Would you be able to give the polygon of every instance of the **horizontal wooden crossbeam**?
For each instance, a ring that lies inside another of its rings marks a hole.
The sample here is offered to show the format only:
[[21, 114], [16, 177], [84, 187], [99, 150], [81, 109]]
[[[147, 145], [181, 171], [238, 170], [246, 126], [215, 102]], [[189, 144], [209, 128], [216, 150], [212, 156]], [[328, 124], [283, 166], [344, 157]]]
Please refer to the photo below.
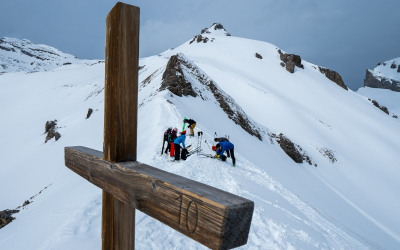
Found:
[[119, 200], [154, 218], [189, 237], [212, 249], [231, 249], [247, 243], [254, 206], [254, 202], [246, 199], [212, 187], [162, 170], [137, 162], [129, 162], [113, 163], [103, 160], [103, 153], [89, 148], [77, 146], [79, 147], [65, 147], [65, 165], [73, 171], [95, 185], [111, 194]]

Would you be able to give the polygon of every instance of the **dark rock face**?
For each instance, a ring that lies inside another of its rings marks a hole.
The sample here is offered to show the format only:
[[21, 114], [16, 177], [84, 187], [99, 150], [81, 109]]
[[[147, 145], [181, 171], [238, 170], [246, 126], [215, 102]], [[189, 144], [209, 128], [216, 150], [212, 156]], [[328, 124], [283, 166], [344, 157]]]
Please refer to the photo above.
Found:
[[282, 134], [279, 134], [278, 137], [278, 142], [283, 151], [293, 160], [297, 163], [301, 163], [303, 162], [303, 158], [298, 149], [296, 148], [294, 143], [287, 138]]
[[45, 125], [45, 133], [48, 133], [50, 129], [54, 129], [54, 128], [56, 125], [57, 120], [53, 120], [55, 121], [47, 121]]
[[299, 145], [293, 143], [291, 140], [281, 133], [281, 134], [278, 135], [272, 134], [272, 137], [275, 138], [278, 143], [282, 149], [291, 159], [297, 163], [303, 163], [303, 161], [305, 161], [311, 165], [313, 165], [317, 168], [317, 165], [302, 149]]
[[56, 141], [62, 136], [57, 132], [56, 133], [57, 126], [56, 128], [57, 122], [57, 120], [53, 120], [55, 121], [47, 121], [45, 125], [45, 133], [47, 133], [46, 140], [45, 138], [45, 143], [49, 140], [51, 140], [54, 136]]
[[71, 63], [69, 62], [65, 62], [67, 63], [63, 63], [63, 65], [71, 65]]
[[395, 69], [396, 69], [396, 64], [394, 63], [392, 63], [390, 68]]
[[346, 90], [348, 90], [348, 88], [344, 83], [340, 74], [335, 71], [326, 68], [320, 67], [319, 68], [320, 72], [325, 75], [328, 79], [334, 82], [339, 86]]
[[391, 116], [396, 119], [398, 119], [398, 116], [396, 115]]
[[256, 53], [255, 56], [257, 58], [262, 59], [262, 56], [260, 54]]
[[12, 217], [12, 214], [17, 213], [20, 211], [18, 210], [10, 210], [6, 209], [8, 210], [0, 211], [0, 229], [7, 225], [8, 224], [16, 218]]
[[175, 55], [170, 58], [162, 77], [162, 81], [160, 91], [167, 89], [176, 95], [181, 97], [184, 96], [189, 96], [195, 97], [197, 96], [196, 92], [192, 89], [191, 83], [186, 81], [177, 55]]
[[[93, 111], [90, 107], [88, 110], [88, 111], [86, 119], [88, 119], [91, 115]], [[56, 138], [56, 140], [57, 140], [57, 139]]]
[[206, 42], [210, 39], [208, 37], [204, 37], [204, 39], [202, 35], [197, 35], [188, 43], [191, 44], [195, 41], [197, 41], [197, 43], [203, 42], [204, 43], [208, 43]]
[[400, 65], [398, 65], [398, 67], [397, 72], [400, 73]]
[[384, 106], [379, 105], [379, 104], [378, 102], [374, 100], [368, 99], [368, 100], [372, 102], [373, 105], [380, 109], [388, 115], [389, 115], [389, 113], [388, 109]]
[[220, 29], [222, 29], [226, 31], [223, 26], [223, 25], [219, 23], [215, 23], [212, 25], [216, 25], [214, 27], [215, 30]]
[[374, 88], [389, 89], [396, 92], [400, 92], [400, 82], [392, 79], [390, 79], [383, 77], [376, 77], [372, 74], [371, 70], [367, 69], [366, 72], [366, 76], [364, 80], [364, 86]]
[[208, 28], [204, 28], [203, 30], [202, 28], [201, 34], [208, 33], [212, 33], [208, 31]]
[[282, 53], [281, 50], [277, 50], [280, 55], [280, 59], [284, 62], [286, 70], [291, 73], [294, 73], [295, 66], [297, 66], [299, 68], [305, 69], [304, 68], [304, 67], [301, 63], [301, 58], [299, 55]]

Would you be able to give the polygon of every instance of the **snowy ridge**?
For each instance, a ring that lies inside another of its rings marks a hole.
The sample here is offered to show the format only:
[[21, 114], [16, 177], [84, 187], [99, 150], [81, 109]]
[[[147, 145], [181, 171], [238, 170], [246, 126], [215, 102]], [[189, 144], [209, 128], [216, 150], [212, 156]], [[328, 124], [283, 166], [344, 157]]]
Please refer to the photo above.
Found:
[[0, 39], [0, 75], [9, 72], [34, 72], [50, 70], [65, 65], [86, 63], [91, 64], [98, 63], [101, 61], [85, 60], [79, 60], [75, 57], [69, 54], [64, 53], [52, 47], [45, 45], [37, 45], [26, 39], [21, 39], [4, 37]]

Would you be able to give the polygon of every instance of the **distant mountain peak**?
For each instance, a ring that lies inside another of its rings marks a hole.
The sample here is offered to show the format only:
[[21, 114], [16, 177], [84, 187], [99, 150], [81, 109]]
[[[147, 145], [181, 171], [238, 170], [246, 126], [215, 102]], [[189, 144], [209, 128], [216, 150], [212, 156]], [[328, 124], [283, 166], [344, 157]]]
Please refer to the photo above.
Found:
[[201, 32], [201, 34], [218, 34], [226, 36], [231, 36], [230, 33], [226, 31], [222, 24], [218, 23], [214, 23], [210, 28], [204, 28]]
[[[51, 70], [66, 65], [84, 63], [88, 63], [88, 65], [92, 65], [96, 63], [88, 60], [79, 60], [74, 56], [63, 52], [53, 47], [41, 44], [36, 44], [27, 39], [23, 39], [4, 37], [0, 39], [0, 75], [11, 72], [27, 72], [31, 73], [35, 72]], [[100, 63], [101, 61], [96, 62]]]

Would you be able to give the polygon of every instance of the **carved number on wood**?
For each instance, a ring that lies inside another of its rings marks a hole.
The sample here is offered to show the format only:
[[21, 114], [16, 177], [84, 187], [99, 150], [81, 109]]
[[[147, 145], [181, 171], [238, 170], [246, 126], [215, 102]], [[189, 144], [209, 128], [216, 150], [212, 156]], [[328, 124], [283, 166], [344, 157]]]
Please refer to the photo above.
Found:
[[[186, 227], [188, 231], [188, 232], [193, 233], [196, 231], [198, 222], [198, 208], [196, 202], [195, 202], [191, 200], [187, 208], [186, 215]], [[189, 229], [189, 211], [192, 204], [196, 207], [196, 221], [194, 229], [192, 230]], [[180, 199], [180, 211], [179, 220], [178, 222], [180, 226], [180, 224], [182, 215], [182, 211], [183, 195], [181, 195], [181, 196], [177, 198], [177, 200]]]

